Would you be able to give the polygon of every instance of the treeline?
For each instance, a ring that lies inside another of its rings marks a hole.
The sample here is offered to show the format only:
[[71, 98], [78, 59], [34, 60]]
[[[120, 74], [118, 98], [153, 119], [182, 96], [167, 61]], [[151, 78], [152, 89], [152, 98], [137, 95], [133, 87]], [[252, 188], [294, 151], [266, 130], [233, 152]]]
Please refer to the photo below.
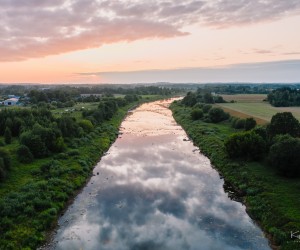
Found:
[[187, 95], [183, 98], [182, 102], [184, 105], [192, 107], [193, 106], [197, 103], [204, 103], [208, 104], [219, 103], [223, 103], [227, 102], [222, 98], [222, 96], [217, 95], [213, 95], [211, 91], [199, 88], [198, 88], [196, 92], [188, 92]]
[[4, 86], [0, 87], [0, 95], [4, 96], [13, 95], [20, 96], [22, 97], [26, 96], [32, 99], [32, 103], [58, 101], [65, 102], [79, 98], [81, 94], [88, 94], [95, 95], [100, 94], [104, 96], [110, 96], [115, 94], [130, 95], [172, 95], [178, 93], [183, 90], [182, 89], [160, 86], [142, 86], [130, 85], [126, 86], [98, 85], [81, 86], [76, 85], [66, 86], [53, 86], [55, 85], [47, 86], [20, 86], [17, 85], [13, 86]]
[[42, 108], [35, 107], [30, 109], [5, 109], [0, 112], [0, 136], [4, 136], [4, 141], [0, 141], [1, 148], [0, 155], [0, 181], [5, 179], [10, 167], [11, 157], [9, 151], [5, 150], [5, 145], [9, 144], [14, 140], [18, 142], [18, 146], [16, 151], [17, 159], [23, 163], [29, 163], [36, 159], [47, 157], [54, 154], [59, 153], [64, 151], [67, 143], [71, 143], [72, 139], [82, 137], [86, 134], [91, 132], [94, 128], [103, 122], [112, 118], [119, 108], [139, 99], [135, 96], [128, 95], [126, 99], [120, 98], [103, 98], [99, 103], [98, 108], [90, 110], [82, 111], [82, 118], [76, 119], [69, 114], [64, 114], [59, 117], [55, 117], [50, 110], [44, 107]]
[[267, 99], [272, 106], [279, 107], [299, 106], [300, 106], [300, 90], [298, 89], [294, 89], [287, 87], [283, 87], [285, 88], [281, 88], [274, 90], [270, 93], [268, 95]]

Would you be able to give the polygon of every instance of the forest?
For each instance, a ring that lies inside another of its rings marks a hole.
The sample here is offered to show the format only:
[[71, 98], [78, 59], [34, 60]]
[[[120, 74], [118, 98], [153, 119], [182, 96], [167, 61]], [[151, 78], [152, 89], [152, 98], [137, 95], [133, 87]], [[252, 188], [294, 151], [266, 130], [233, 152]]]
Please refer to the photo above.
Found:
[[268, 94], [267, 99], [272, 106], [279, 107], [285, 107], [296, 106], [300, 106], [300, 90], [298, 89], [286, 87], [282, 87], [284, 88], [279, 88], [274, 90]]

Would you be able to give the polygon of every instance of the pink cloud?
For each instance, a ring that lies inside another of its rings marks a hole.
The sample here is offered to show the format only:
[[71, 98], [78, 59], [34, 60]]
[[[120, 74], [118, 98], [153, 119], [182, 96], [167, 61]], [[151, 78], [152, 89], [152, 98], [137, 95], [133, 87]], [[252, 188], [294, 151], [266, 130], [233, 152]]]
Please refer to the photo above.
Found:
[[23, 60], [90, 48], [98, 47], [104, 44], [152, 38], [166, 38], [187, 35], [183, 30], [186, 25], [198, 23], [204, 25], [222, 28], [234, 25], [243, 25], [281, 18], [292, 14], [299, 13], [300, 7], [300, 2], [296, 0], [285, 1], [279, 0], [238, 0], [234, 1], [228, 0], [206, 0], [200, 1], [192, 0], [180, 1], [172, 0], [168, 1], [150, 0], [146, 1], [128, 0], [101, 1], [97, 0], [86, 0], [82, 1], [76, 0], [2, 0], [0, 10], [0, 61], [14, 61]]

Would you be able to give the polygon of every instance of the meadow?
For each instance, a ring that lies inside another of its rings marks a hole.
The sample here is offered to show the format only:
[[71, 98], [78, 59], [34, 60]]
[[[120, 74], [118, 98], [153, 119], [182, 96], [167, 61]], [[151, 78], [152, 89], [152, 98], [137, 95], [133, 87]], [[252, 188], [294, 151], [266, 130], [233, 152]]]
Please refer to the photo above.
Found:
[[[223, 103], [217, 104], [233, 116], [244, 118], [249, 117], [254, 117], [258, 124], [264, 124], [268, 123], [271, 119], [274, 114], [281, 112], [291, 112], [300, 121], [300, 107], [273, 107], [267, 102], [263, 100], [267, 98], [267, 95], [261, 94], [240, 94], [236, 95], [221, 95], [228, 103]], [[231, 103], [232, 99], [235, 103]]]

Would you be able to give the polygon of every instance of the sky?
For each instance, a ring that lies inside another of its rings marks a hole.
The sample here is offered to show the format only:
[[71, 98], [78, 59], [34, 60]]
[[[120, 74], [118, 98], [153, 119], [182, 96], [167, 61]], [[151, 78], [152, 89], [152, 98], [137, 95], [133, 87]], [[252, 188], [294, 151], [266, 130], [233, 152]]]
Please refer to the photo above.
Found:
[[0, 0], [0, 83], [142, 83], [165, 82], [183, 83], [232, 82], [300, 82], [300, 0], [187, 0], [183, 1], [173, 0], [23, 0]]

